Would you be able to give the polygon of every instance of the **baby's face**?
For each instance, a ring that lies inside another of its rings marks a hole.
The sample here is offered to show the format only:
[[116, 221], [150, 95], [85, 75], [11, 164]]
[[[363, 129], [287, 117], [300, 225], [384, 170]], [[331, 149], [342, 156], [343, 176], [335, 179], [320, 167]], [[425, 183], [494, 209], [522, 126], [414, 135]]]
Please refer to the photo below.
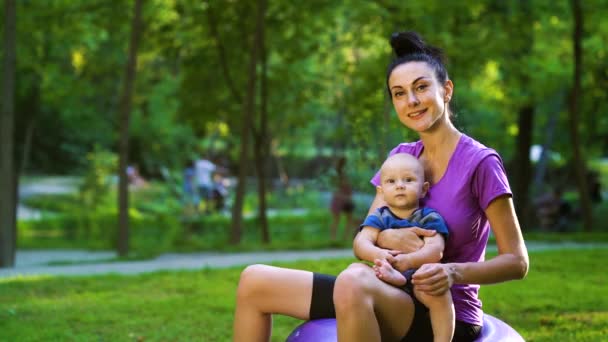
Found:
[[384, 163], [381, 172], [381, 182], [380, 187], [386, 202], [390, 207], [405, 209], [418, 208], [419, 200], [426, 195], [426, 189], [424, 175], [424, 171], [419, 161], [413, 157], [397, 157], [393, 156]]

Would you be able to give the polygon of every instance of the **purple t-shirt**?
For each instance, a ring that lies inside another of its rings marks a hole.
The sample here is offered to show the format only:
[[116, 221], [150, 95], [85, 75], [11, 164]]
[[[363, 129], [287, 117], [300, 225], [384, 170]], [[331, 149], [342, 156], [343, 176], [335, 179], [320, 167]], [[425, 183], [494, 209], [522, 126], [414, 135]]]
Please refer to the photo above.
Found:
[[[450, 232], [446, 245], [442, 262], [476, 262], [484, 260], [486, 246], [490, 230], [489, 223], [484, 212], [492, 200], [502, 195], [512, 195], [506, 174], [500, 157], [496, 151], [487, 147], [463, 134], [460, 139], [442, 178], [430, 187], [426, 197], [421, 201], [421, 205], [437, 210], [446, 221]], [[479, 285], [467, 284], [452, 285], [451, 291], [455, 307], [456, 319], [472, 324], [481, 325], [483, 313], [481, 309], [482, 304], [478, 297]], [[424, 148], [422, 141], [411, 143], [403, 143], [394, 148], [389, 155], [400, 153], [409, 153], [419, 158]], [[379, 171], [370, 181], [375, 186], [381, 183]]]

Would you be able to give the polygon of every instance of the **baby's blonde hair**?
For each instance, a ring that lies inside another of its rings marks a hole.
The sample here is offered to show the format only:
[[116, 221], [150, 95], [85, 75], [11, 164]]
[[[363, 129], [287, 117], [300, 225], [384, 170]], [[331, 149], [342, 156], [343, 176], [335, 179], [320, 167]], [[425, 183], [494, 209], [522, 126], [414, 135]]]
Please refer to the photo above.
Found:
[[415, 169], [422, 176], [424, 181], [424, 169], [422, 164], [417, 158], [410, 154], [406, 153], [397, 153], [388, 157], [384, 162], [381, 167], [380, 173], [382, 178], [382, 173], [385, 168], [391, 166], [395, 164], [400, 167], [405, 167]]

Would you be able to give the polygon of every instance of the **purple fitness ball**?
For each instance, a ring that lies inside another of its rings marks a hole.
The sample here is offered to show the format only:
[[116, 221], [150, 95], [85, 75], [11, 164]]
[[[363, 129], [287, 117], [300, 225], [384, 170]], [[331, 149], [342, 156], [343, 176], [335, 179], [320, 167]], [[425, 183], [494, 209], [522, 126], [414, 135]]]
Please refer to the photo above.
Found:
[[[335, 319], [319, 319], [305, 322], [298, 326], [288, 337], [286, 342], [337, 342], [337, 332]], [[524, 339], [511, 327], [499, 319], [488, 314], [484, 314], [483, 321], [483, 328], [480, 336], [474, 342], [524, 342]]]
[[501, 341], [510, 342], [524, 342], [524, 339], [511, 327], [502, 321], [497, 318], [487, 314], [484, 314], [483, 321], [483, 327], [480, 336], [474, 342], [497, 342]]
[[298, 326], [287, 338], [286, 342], [337, 342], [337, 331], [335, 319], [318, 319], [314, 320], [308, 321]]

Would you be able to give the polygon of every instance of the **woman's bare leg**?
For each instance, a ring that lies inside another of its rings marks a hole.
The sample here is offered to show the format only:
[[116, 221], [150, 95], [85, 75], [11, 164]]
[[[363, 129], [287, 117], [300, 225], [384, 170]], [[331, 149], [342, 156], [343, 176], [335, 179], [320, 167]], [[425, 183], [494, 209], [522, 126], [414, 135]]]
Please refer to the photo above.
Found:
[[418, 292], [414, 286], [414, 293], [418, 300], [428, 308], [432, 326], [434, 338], [434, 342], [448, 342], [452, 340], [455, 327], [455, 315], [453, 303], [450, 291], [440, 296], [432, 296], [420, 291]]
[[250, 265], [242, 272], [237, 291], [237, 302], [236, 306], [233, 333], [233, 341], [243, 342], [248, 341], [270, 341], [272, 320], [271, 314], [276, 313], [306, 320], [309, 314], [312, 292], [313, 274], [307, 271], [295, 270], [263, 265]]
[[351, 265], [339, 275], [336, 281], [334, 293], [334, 302], [336, 310], [338, 333], [338, 341], [398, 341], [406, 334], [413, 319], [414, 307], [412, 299], [402, 290], [385, 283], [377, 278], [371, 267], [360, 263]]

